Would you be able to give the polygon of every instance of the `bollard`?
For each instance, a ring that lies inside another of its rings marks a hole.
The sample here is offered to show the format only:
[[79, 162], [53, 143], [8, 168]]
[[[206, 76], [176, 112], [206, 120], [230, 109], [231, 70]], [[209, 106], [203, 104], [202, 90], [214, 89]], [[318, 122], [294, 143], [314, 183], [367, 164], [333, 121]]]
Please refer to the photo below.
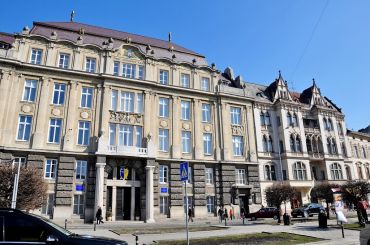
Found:
[[96, 223], [94, 221], [94, 231], [96, 231]]
[[65, 228], [67, 231], [67, 219], [65, 219]]
[[135, 236], [135, 245], [139, 245], [139, 240], [138, 235], [134, 234], [131, 235]]

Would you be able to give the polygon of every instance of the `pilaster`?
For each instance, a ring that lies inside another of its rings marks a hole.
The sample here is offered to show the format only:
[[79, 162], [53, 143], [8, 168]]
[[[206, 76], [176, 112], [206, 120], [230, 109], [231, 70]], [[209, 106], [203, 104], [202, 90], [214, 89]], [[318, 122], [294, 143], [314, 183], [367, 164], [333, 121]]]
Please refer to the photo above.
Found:
[[195, 99], [193, 100], [193, 104], [194, 126], [193, 124], [194, 132], [194, 143], [195, 155], [195, 159], [201, 159], [203, 156], [203, 149], [202, 130], [201, 117], [200, 119], [201, 114], [200, 109], [200, 103], [199, 99]]
[[180, 117], [181, 119], [180, 110], [180, 100], [178, 96], [173, 96], [172, 99], [172, 137], [173, 135], [172, 142], [172, 158], [181, 158], [181, 136], [180, 132], [181, 130], [181, 126]]
[[66, 125], [66, 134], [64, 138], [63, 150], [68, 151], [73, 151], [75, 145], [76, 135], [76, 128], [78, 123], [76, 120], [76, 114], [79, 100], [78, 99], [78, 90], [79, 86], [78, 82], [74, 81], [71, 81], [69, 85], [69, 100], [67, 112]]
[[154, 217], [154, 197], [153, 178], [154, 168], [155, 168], [154, 164], [151, 162], [155, 160], [149, 160], [147, 161], [146, 172], [146, 215], [145, 222], [147, 223], [151, 223], [155, 222]]

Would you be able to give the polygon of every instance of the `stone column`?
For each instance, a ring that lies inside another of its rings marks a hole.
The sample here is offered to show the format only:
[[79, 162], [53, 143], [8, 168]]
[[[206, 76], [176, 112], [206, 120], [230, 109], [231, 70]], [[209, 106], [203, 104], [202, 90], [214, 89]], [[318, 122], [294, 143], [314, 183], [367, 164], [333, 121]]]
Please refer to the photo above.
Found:
[[229, 160], [230, 158], [230, 148], [232, 145], [231, 125], [231, 121], [228, 119], [230, 118], [229, 106], [224, 102], [222, 102], [221, 106], [222, 110], [221, 114], [222, 116], [222, 120], [223, 148], [223, 160]]
[[68, 151], [73, 151], [75, 145], [76, 135], [76, 130], [75, 130], [78, 125], [78, 122], [74, 119], [76, 119], [76, 109], [78, 106], [78, 101], [79, 103], [78, 96], [78, 82], [74, 81], [71, 81], [69, 87], [69, 95], [70, 93], [67, 113], [66, 122], [66, 134], [64, 138], [63, 150]]
[[103, 98], [102, 100], [103, 102], [100, 109], [101, 113], [100, 132], [99, 144], [98, 149], [99, 152], [103, 152], [106, 150], [104, 146], [108, 145], [109, 135], [109, 120], [110, 114], [109, 112], [111, 105], [110, 106], [111, 100], [111, 87], [106, 85], [103, 85], [103, 93], [102, 91]]
[[156, 113], [158, 112], [152, 112], [151, 114], [151, 104], [153, 103], [151, 99], [150, 92], [151, 91], [144, 91], [144, 122], [143, 137], [147, 137], [148, 135], [151, 131], [151, 126], [152, 120], [151, 122], [152, 116], [155, 118], [157, 114]]
[[[144, 222], [148, 223], [152, 223], [155, 222], [154, 217], [154, 197], [153, 178], [153, 174], [155, 166], [151, 165], [147, 165], [146, 168], [146, 221]], [[148, 164], [150, 164], [149, 161], [154, 161], [152, 160], [148, 160]]]
[[173, 96], [172, 99], [172, 149], [172, 157], [175, 158], [180, 158], [181, 156], [181, 130], [181, 126], [180, 117], [181, 119], [180, 110], [180, 104], [179, 102], [180, 100], [178, 96]]
[[103, 202], [104, 190], [104, 168], [106, 164], [106, 157], [104, 156], [99, 156], [97, 157], [96, 168], [96, 173], [95, 192], [95, 213], [99, 205], [102, 209], [103, 213], [103, 218], [105, 213], [105, 208], [102, 207], [105, 206]]
[[135, 182], [136, 174], [135, 169], [132, 169], [132, 178], [133, 186], [131, 188], [131, 207], [130, 214], [131, 218], [129, 219], [134, 220], [135, 220]]
[[194, 132], [194, 143], [195, 155], [195, 159], [201, 159], [203, 156], [203, 148], [202, 131], [201, 114], [200, 109], [199, 111], [200, 106], [200, 102], [198, 99], [194, 99], [193, 107], [194, 121], [194, 126], [193, 124]]
[[37, 149], [43, 149], [46, 141], [47, 141], [48, 127], [48, 120], [49, 122], [48, 113], [48, 109], [50, 102], [49, 98], [49, 94], [51, 79], [43, 77], [41, 80], [41, 85], [37, 87], [40, 88], [41, 92], [40, 94], [38, 106], [37, 119], [35, 117], [34, 123], [36, 123], [35, 133], [34, 134], [32, 144], [32, 148]]
[[115, 221], [116, 219], [116, 202], [117, 192], [117, 188], [116, 186], [112, 186], [112, 221]]

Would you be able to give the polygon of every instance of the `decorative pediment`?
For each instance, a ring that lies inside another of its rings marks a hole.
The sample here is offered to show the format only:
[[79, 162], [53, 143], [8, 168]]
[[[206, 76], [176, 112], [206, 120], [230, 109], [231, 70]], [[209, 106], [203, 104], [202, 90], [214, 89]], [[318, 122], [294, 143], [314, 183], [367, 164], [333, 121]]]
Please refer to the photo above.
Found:
[[135, 60], [141, 59], [141, 55], [142, 56], [138, 50], [136, 48], [127, 46], [123, 46], [123, 47], [119, 49], [117, 54], [120, 58], [121, 57], [128, 59], [137, 59]]
[[110, 111], [110, 121], [117, 123], [128, 124], [136, 125], [139, 124], [141, 125], [143, 120], [143, 115], [134, 113], [124, 112]]
[[240, 125], [232, 125], [232, 135], [244, 135], [245, 133], [244, 126]]

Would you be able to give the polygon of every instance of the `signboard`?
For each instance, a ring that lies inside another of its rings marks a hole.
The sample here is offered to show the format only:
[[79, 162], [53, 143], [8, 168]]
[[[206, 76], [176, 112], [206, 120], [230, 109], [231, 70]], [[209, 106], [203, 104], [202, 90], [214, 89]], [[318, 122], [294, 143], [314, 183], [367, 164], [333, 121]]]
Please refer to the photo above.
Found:
[[163, 193], [168, 193], [168, 188], [166, 187], [162, 187], [161, 189], [160, 187], [160, 192]]
[[187, 181], [189, 176], [188, 175], [188, 164], [189, 166], [188, 162], [184, 162], [180, 163], [180, 173], [181, 181]]
[[76, 185], [76, 191], [84, 191], [84, 185]]

